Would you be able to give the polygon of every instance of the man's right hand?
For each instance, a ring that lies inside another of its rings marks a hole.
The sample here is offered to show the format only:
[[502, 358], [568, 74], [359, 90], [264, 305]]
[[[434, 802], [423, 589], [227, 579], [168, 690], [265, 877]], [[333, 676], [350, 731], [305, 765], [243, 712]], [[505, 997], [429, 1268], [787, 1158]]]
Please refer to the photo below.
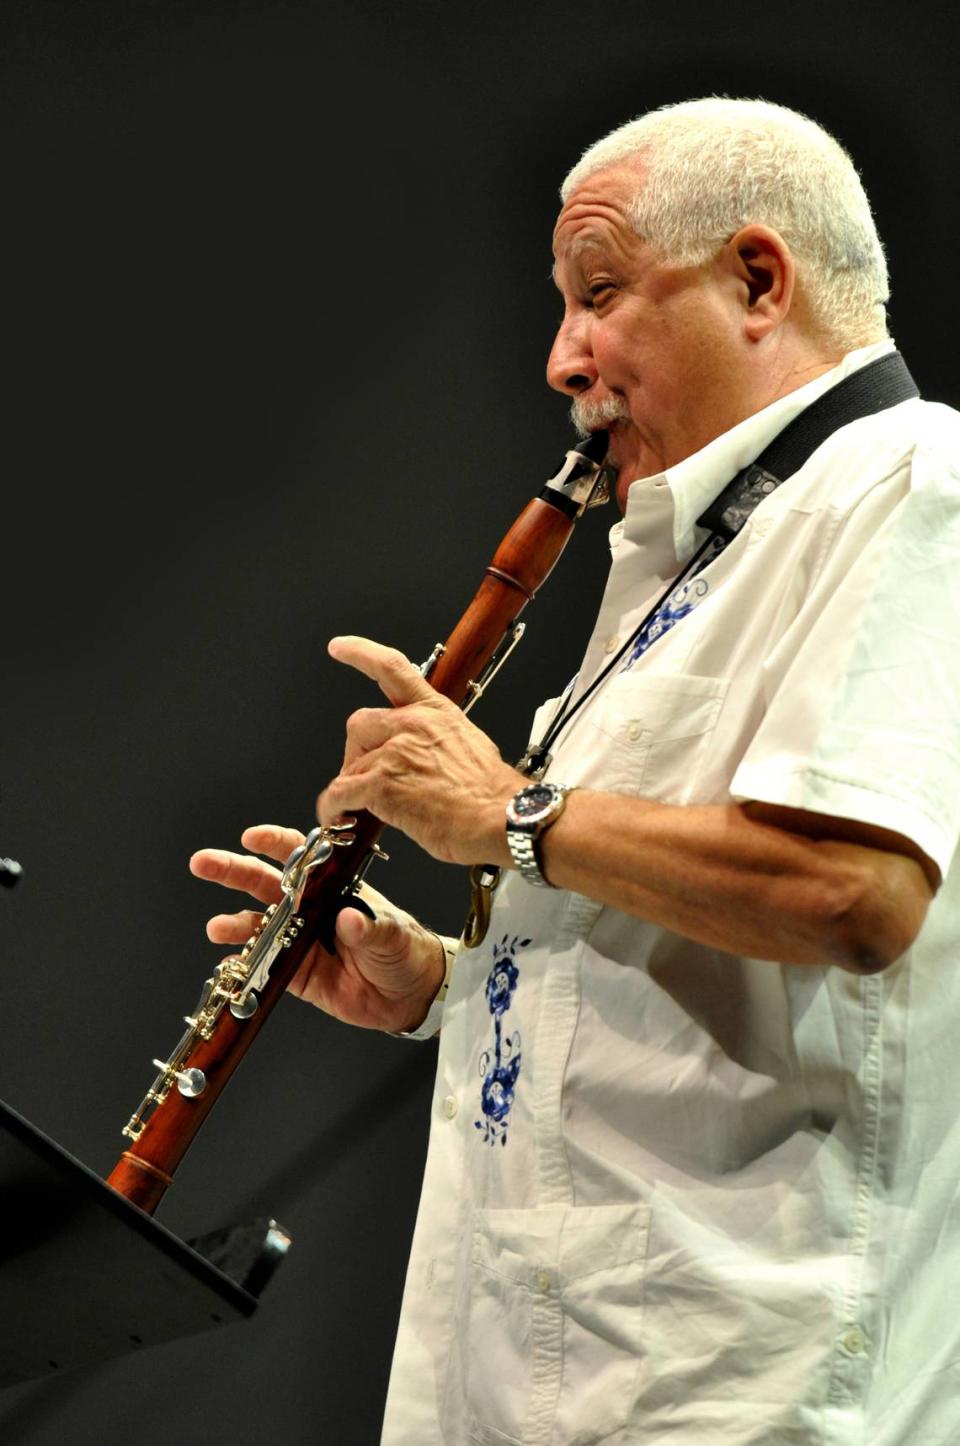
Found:
[[[311, 948], [289, 986], [292, 993], [339, 1019], [358, 1026], [402, 1033], [416, 1029], [425, 1017], [445, 975], [444, 949], [438, 937], [365, 884], [361, 896], [377, 913], [374, 921], [353, 907], [344, 908], [337, 917], [335, 935], [336, 953], [330, 954], [317, 943]], [[246, 893], [265, 906], [281, 900], [280, 870], [254, 855], [263, 855], [282, 864], [305, 839], [299, 831], [261, 824], [244, 830], [240, 843], [251, 852], [241, 855], [217, 849], [201, 849], [190, 858], [190, 870], [196, 876]], [[234, 914], [217, 914], [207, 922], [207, 936], [214, 943], [242, 947], [260, 923], [260, 912], [245, 908]]]

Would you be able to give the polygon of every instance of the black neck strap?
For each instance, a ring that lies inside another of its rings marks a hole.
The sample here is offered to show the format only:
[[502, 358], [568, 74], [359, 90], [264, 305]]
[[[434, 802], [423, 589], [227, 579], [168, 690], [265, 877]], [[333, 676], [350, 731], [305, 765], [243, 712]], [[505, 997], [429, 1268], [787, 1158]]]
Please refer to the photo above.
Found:
[[857, 370], [820, 396], [781, 431], [757, 459], [735, 476], [698, 519], [699, 526], [730, 540], [736, 535], [756, 505], [802, 467], [817, 448], [838, 428], [862, 417], [874, 414], [919, 395], [919, 391], [901, 355], [894, 351]]
[[561, 731], [654, 620], [675, 587], [709, 563], [735, 537], [756, 506], [804, 465], [815, 450], [838, 428], [861, 417], [871, 415], [919, 395], [919, 391], [901, 355], [894, 351], [857, 370], [818, 398], [781, 431], [755, 461], [739, 472], [697, 520], [699, 527], [707, 529], [710, 534], [678, 576], [673, 579], [633, 633], [572, 707], [568, 706], [574, 680], [572, 680], [540, 742], [529, 749], [517, 766], [532, 776], [541, 776], [550, 761], [550, 749]]

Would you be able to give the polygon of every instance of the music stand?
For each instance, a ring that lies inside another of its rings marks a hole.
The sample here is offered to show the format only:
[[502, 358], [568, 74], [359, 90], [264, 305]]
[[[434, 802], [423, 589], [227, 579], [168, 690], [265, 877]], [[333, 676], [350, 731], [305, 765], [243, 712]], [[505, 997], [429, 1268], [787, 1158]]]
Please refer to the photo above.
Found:
[[290, 1237], [271, 1221], [206, 1236], [210, 1255], [233, 1274], [229, 1275], [122, 1196], [0, 1100], [0, 1388], [62, 1370], [111, 1358], [246, 1317], [255, 1311], [260, 1291], [286, 1251]]

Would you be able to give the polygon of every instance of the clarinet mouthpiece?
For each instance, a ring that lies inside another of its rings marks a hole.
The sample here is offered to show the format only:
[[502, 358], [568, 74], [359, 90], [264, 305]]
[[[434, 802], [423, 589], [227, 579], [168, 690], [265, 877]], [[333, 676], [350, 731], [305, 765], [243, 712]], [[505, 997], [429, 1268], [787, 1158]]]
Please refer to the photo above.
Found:
[[577, 446], [576, 450], [589, 460], [597, 464], [602, 463], [606, 456], [609, 444], [609, 433], [605, 430], [597, 430]]
[[542, 499], [562, 508], [572, 516], [579, 516], [585, 509], [606, 502], [609, 496], [608, 478], [604, 464], [609, 442], [609, 434], [605, 429], [594, 433], [566, 453], [564, 460], [555, 475], [549, 479], [540, 494]]

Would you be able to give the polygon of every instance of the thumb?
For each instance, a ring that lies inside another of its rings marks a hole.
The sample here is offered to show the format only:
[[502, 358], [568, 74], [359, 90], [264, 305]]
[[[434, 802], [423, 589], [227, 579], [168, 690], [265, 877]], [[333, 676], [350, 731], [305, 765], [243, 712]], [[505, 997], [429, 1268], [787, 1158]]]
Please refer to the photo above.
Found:
[[382, 912], [373, 917], [358, 909], [347, 907], [338, 913], [335, 932], [338, 941], [351, 950], [372, 949], [381, 954], [393, 955], [402, 945], [405, 928], [394, 914]]
[[376, 923], [375, 919], [355, 908], [347, 907], [339, 912], [336, 919], [335, 931], [337, 939], [349, 948], [356, 948], [368, 942]]

